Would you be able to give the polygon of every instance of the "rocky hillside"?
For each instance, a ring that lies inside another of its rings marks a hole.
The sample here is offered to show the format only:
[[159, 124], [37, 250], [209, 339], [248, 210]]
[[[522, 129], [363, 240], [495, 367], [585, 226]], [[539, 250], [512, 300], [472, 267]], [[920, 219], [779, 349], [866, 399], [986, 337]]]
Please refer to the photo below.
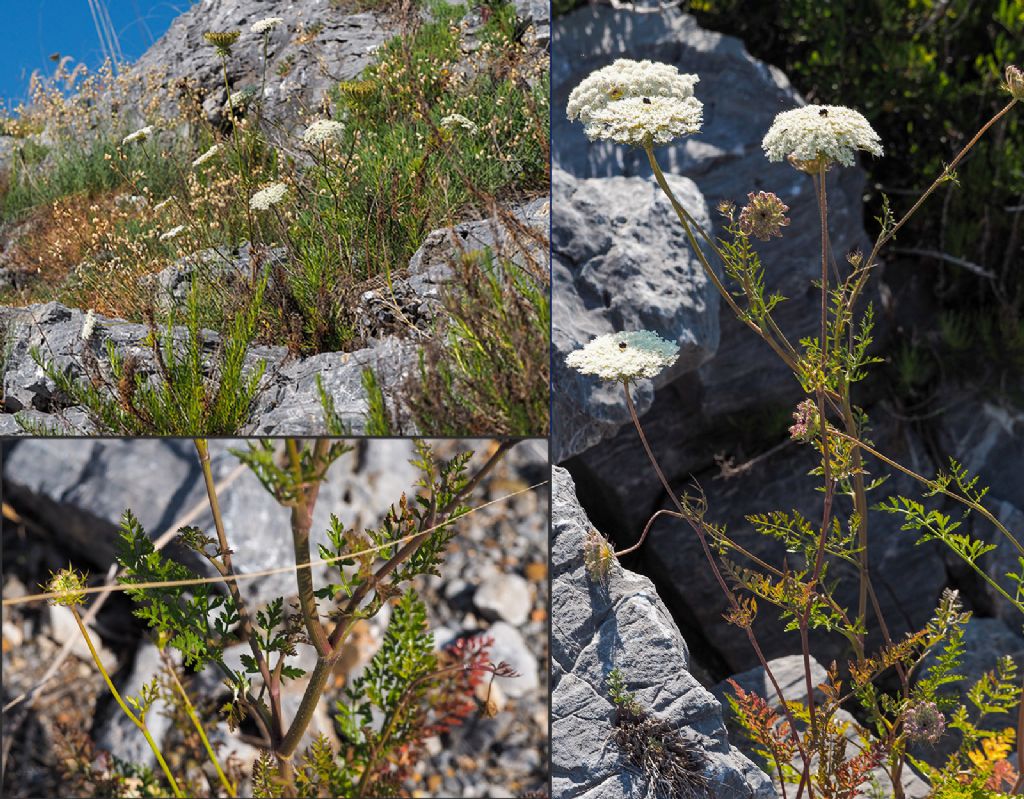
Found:
[[[155, 312], [160, 324], [188, 316], [187, 295], [198, 285], [206, 315], [225, 318], [216, 331], [202, 331], [203, 381], [214, 386], [221, 377], [217, 360], [236, 309], [255, 296], [261, 271], [267, 278], [256, 345], [245, 356], [244, 376], [263, 366], [264, 374], [246, 420], [233, 429], [243, 433], [307, 433], [325, 430], [325, 402], [316, 381], [318, 376], [340, 424], [353, 433], [367, 430], [371, 405], [390, 420], [392, 432], [415, 433], [414, 405], [420, 357], [443, 364], [459, 314], [482, 313], [482, 298], [466, 290], [466, 263], [488, 252], [531, 276], [517, 295], [510, 277], [499, 272], [498, 315], [533, 302], [521, 294], [546, 294], [548, 209], [537, 178], [548, 166], [513, 162], [508, 175], [487, 173], [496, 194], [475, 185], [453, 221], [417, 234], [399, 264], [388, 264], [376, 244], [357, 242], [343, 268], [332, 267], [314, 247], [327, 230], [344, 230], [342, 221], [324, 215], [316, 229], [301, 232], [299, 208], [288, 216], [274, 243], [246, 241], [254, 230], [252, 212], [242, 200], [243, 222], [233, 241], [208, 244], [200, 230], [231, 226], [222, 198], [183, 220], [159, 221], [156, 210], [180, 201], [172, 195], [161, 201], [133, 185], [100, 190], [87, 220], [79, 220], [73, 198], [58, 196], [0, 217], [0, 299], [11, 307], [0, 308], [0, 431], [13, 436], [29, 430], [87, 434], [105, 426], [94, 408], [58, 389], [38, 361], [83, 385], [104, 386], [100, 394], [124, 404], [111, 358], [129, 359], [141, 381], [158, 382], [146, 317]], [[351, 86], [355, 107], [372, 85], [363, 79], [390, 42], [433, 19], [429, 4], [204, 0], [190, 7], [116, 84], [121, 94], [80, 101], [89, 109], [106, 108], [120, 126], [167, 118], [166, 129], [152, 128], [165, 157], [192, 158], [182, 143], [212, 135], [220, 147], [260, 133], [259, 146], [273, 149], [272, 161], [298, 175], [290, 192], [302, 194], [304, 176], [315, 176], [317, 153], [303, 148], [303, 131], [313, 119], [357, 113], [339, 105], [338, 86]], [[525, 2], [455, 12], [453, 68], [443, 69], [453, 98], [477, 85], [533, 96], [547, 78], [548, 4]], [[433, 209], [408, 210], [392, 195], [384, 212], [376, 207], [389, 164], [408, 147], [375, 140], [367, 144], [385, 172], [372, 176], [335, 164], [347, 180], [370, 182], [350, 189], [364, 191], [386, 245], [420, 227]], [[13, 123], [0, 151], [0, 170], [16, 177], [28, 152], [45, 153], [38, 169], [64, 169], [57, 143], [46, 131], [23, 130]], [[99, 222], [115, 235], [85, 230], [101, 246], [86, 245], [84, 257], [62, 238], [56, 247], [68, 263], [54, 264], [48, 236], [64, 236], [51, 228], [87, 226]], [[227, 59], [203, 38], [209, 31], [241, 31]], [[427, 173], [445, 196], [452, 181], [478, 179], [432, 172], [449, 168], [431, 163]], [[131, 218], [131, 207], [160, 226], [131, 240], [141, 220]], [[99, 310], [84, 321], [92, 302], [96, 308], [130, 305], [130, 320]], [[506, 323], [507, 335], [536, 338], [527, 321]], [[121, 138], [123, 127], [109, 144], [122, 159], [136, 158]], [[252, 24], [268, 17], [282, 20], [266, 34], [251, 32]], [[450, 146], [452, 135], [441, 132], [425, 145], [430, 159], [430, 147]], [[543, 433], [547, 420], [533, 419], [522, 432]], [[206, 183], [187, 176], [189, 189], [201, 198]], [[253, 187], [233, 186], [228, 172], [224, 191], [252, 193]], [[8, 203], [30, 203], [12, 188]], [[536, 373], [538, 394], [546, 389], [543, 370]], [[181, 117], [193, 102], [198, 116]], [[375, 385], [365, 386], [367, 371], [374, 373]], [[365, 143], [356, 132], [352, 149]]]

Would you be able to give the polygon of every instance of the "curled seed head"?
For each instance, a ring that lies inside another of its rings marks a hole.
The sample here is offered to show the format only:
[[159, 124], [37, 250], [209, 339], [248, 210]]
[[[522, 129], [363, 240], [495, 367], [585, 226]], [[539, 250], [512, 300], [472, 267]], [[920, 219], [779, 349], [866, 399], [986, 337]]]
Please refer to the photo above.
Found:
[[59, 596], [51, 597], [49, 601], [53, 604], [71, 607], [82, 604], [85, 596], [85, 579], [84, 575], [70, 567], [51, 574], [51, 578], [44, 588], [48, 591], [60, 594]]
[[1024, 71], [1013, 65], [1008, 65], [1005, 70], [1006, 88], [1015, 100], [1024, 100]]

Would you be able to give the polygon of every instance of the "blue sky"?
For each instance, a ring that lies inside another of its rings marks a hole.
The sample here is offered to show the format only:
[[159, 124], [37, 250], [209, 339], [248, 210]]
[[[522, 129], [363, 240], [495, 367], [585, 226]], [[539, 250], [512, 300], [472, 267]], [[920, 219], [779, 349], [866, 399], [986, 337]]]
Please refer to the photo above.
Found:
[[[3, 44], [0, 48], [0, 97], [9, 109], [26, 97], [30, 75], [36, 68], [49, 75], [55, 66], [50, 59], [51, 54], [69, 55], [93, 69], [103, 62], [103, 50], [90, 9], [90, 0], [0, 0], [4, 29]], [[191, 6], [192, 0], [102, 0], [106, 7], [125, 59], [134, 60], [166, 31], [174, 17]]]

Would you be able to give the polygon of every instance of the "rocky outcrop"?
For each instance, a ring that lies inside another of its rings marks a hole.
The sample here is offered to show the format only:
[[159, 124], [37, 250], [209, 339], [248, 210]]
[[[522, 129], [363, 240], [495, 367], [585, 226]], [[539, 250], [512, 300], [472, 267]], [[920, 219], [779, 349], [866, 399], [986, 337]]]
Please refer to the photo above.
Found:
[[[193, 81], [201, 90], [204, 113], [214, 121], [222, 117], [227, 99], [221, 60], [216, 49], [203, 39], [204, 32], [237, 30], [242, 33], [225, 65], [232, 91], [259, 90], [265, 79], [265, 114], [272, 120], [297, 126], [305, 114], [320, 107], [328, 90], [339, 81], [355, 79], [372, 61], [375, 50], [394, 34], [384, 19], [371, 12], [351, 14], [329, 0], [309, 0], [300, 4], [280, 0], [256, 3], [247, 0], [204, 0], [176, 18], [166, 33], [139, 59], [134, 68], [141, 73], [152, 71], [163, 73], [168, 84], [183, 80]], [[284, 21], [268, 34], [265, 62], [262, 35], [249, 30], [254, 22], [269, 17], [280, 17]]]
[[[340, 81], [355, 79], [372, 62], [375, 51], [396, 33], [386, 14], [368, 10], [356, 14], [333, 0], [305, 0], [300, 4], [289, 0], [202, 0], [177, 17], [163, 36], [136, 62], [135, 71], [161, 73], [168, 86], [186, 80], [199, 87], [204, 113], [215, 122], [223, 116], [227, 99], [222, 64], [216, 50], [203, 39], [205, 31], [241, 31], [240, 37], [225, 65], [232, 92], [261, 89], [265, 92], [264, 116], [276, 123], [294, 127], [323, 106], [329, 91]], [[527, 30], [530, 42], [544, 48], [550, 36], [548, 4], [534, 0], [519, 0], [516, 4], [517, 14]], [[284, 20], [268, 34], [264, 53], [264, 35], [250, 31], [253, 23], [272, 16]]]
[[[700, 77], [695, 94], [705, 104], [703, 131], [656, 151], [663, 169], [693, 182], [680, 198], [695, 216], [727, 199], [742, 206], [748, 192], [775, 191], [790, 208], [792, 223], [781, 240], [756, 245], [768, 270], [768, 288], [790, 298], [777, 309], [776, 319], [792, 342], [814, 331], [815, 292], [812, 283], [820, 273], [819, 216], [810, 179], [785, 164], [768, 163], [760, 141], [778, 112], [803, 103], [782, 72], [750, 56], [739, 40], [699, 28], [693, 17], [673, 9], [643, 14], [590, 4], [556, 20], [552, 44], [552, 133], [555, 209], [553, 225], [556, 270], [565, 268], [555, 288], [571, 295], [557, 299], [553, 319], [556, 361], [576, 335], [603, 331], [605, 325], [659, 325], [655, 311], [642, 316], [609, 313], [601, 297], [622, 297], [621, 306], [633, 301], [636, 314], [651, 297], [668, 305], [672, 296], [689, 311], [678, 316], [693, 326], [674, 330], [663, 321], [660, 328], [682, 344], [684, 357], [671, 382], [651, 400], [649, 386], [642, 387], [638, 399], [648, 409], [645, 422], [671, 442], [668, 473], [684, 473], [709, 463], [702, 437], [722, 416], [796, 403], [800, 388], [768, 347], [728, 313], [722, 313], [681, 242], [671, 216], [646, 213], [643, 199], [655, 193], [646, 157], [640, 149], [585, 139], [582, 126], [565, 118], [568, 94], [587, 74], [619, 57], [663, 61]], [[603, 392], [592, 389], [581, 408], [568, 404], [555, 415], [555, 456], [559, 461], [580, 453], [602, 438], [611, 440], [582, 457], [605, 491], [640, 507], [654, 499], [650, 487], [628, 477], [641, 471], [632, 459], [634, 432], [625, 428], [616, 438]], [[833, 171], [829, 178], [830, 232], [836, 258], [866, 243], [860, 215], [864, 172], [855, 168]], [[632, 271], [594, 270], [609, 236], [618, 248], [654, 260]], [[589, 252], [561, 231], [582, 225], [590, 235]], [[555, 371], [555, 393], [574, 397], [581, 389]], [[625, 185], [634, 180], [633, 192], [603, 188], [611, 177]], [[613, 418], [620, 426], [626, 419], [622, 413]], [[712, 233], [724, 235], [716, 223]]]
[[[155, 382], [159, 379], [148, 326], [97, 315], [93, 333], [87, 341], [82, 338], [85, 313], [54, 302], [21, 308], [0, 307], [0, 324], [6, 327], [8, 352], [3, 375], [3, 411], [0, 415], [0, 431], [7, 435], [24, 435], [40, 429], [65, 435], [94, 435], [97, 431], [83, 409], [70, 403], [31, 355], [35, 347], [43, 361], [80, 382], [90, 381], [95, 374], [113, 382], [107, 346], [110, 342], [118, 356], [135, 360], [140, 374]], [[370, 347], [350, 353], [331, 353], [304, 358], [291, 357], [285, 347], [253, 346], [246, 355], [245, 370], [246, 375], [263, 365], [264, 373], [249, 422], [238, 432], [265, 434], [271, 433], [314, 434], [324, 431], [324, 410], [315, 380], [319, 374], [325, 391], [334, 401], [337, 414], [355, 434], [364, 430], [369, 405], [362, 379], [364, 368], [374, 369], [383, 381], [400, 385], [416, 363], [415, 343], [392, 336]], [[210, 375], [214, 372], [220, 337], [212, 331], [202, 331], [202, 348]], [[175, 328], [175, 338], [184, 344], [187, 334], [183, 328]]]
[[[390, 288], [384, 283], [363, 290], [357, 298], [360, 335], [367, 345], [349, 352], [323, 353], [304, 358], [291, 355], [284, 347], [252, 346], [246, 355], [246, 374], [263, 364], [264, 375], [248, 422], [238, 431], [243, 434], [314, 435], [324, 432], [324, 411], [317, 378], [334, 404], [337, 415], [353, 434], [364, 432], [370, 404], [362, 373], [371, 368], [384, 391], [388, 412], [406, 434], [416, 432], [400, 391], [417, 369], [419, 342], [432, 333], [431, 324], [441, 310], [443, 293], [454, 285], [455, 266], [464, 255], [488, 251], [517, 263], [526, 273], [540, 277], [547, 268], [546, 234], [549, 216], [548, 198], [541, 198], [497, 212], [491, 218], [469, 221], [430, 232], [402, 275], [396, 275]], [[90, 339], [82, 338], [85, 313], [53, 302], [21, 308], [0, 307], [0, 371], [3, 389], [0, 410], [0, 435], [22, 435], [39, 429], [67, 435], [89, 435], [96, 432], [86, 412], [61, 395], [31, 354], [35, 347], [44, 361], [78, 381], [90, 381], [96, 373], [110, 381], [109, 342], [120, 357], [135, 359], [138, 373], [157, 381], [157, 369], [147, 326], [97, 315]], [[162, 272], [157, 280], [166, 303], [180, 303], [197, 272], [188, 266], [176, 266]], [[212, 373], [220, 339], [216, 332], [202, 331], [202, 348]], [[237, 274], [248, 273], [248, 251], [244, 246], [237, 255]], [[187, 333], [183, 328], [175, 328], [175, 339], [185, 342]]]
[[552, 587], [552, 796], [556, 799], [617, 799], [650, 794], [644, 776], [631, 767], [613, 741], [615, 709], [608, 696], [607, 677], [612, 668], [620, 669], [628, 689], [647, 710], [667, 722], [704, 754], [704, 775], [712, 795], [724, 799], [754, 798], [765, 799], [776, 796], [767, 776], [728, 743], [720, 703], [690, 675], [688, 647], [648, 579], [624, 570], [614, 562], [604, 584], [587, 576], [583, 561], [584, 543], [593, 527], [575, 497], [572, 479], [564, 469], [553, 468], [553, 515], [551, 553]]

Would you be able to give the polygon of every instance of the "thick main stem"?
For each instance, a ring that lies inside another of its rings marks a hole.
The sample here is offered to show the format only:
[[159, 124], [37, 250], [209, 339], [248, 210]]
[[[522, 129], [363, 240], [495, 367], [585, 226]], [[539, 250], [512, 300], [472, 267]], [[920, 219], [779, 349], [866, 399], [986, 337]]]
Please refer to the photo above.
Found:
[[452, 498], [443, 508], [436, 508], [436, 500], [432, 495], [430, 499], [431, 510], [423, 517], [422, 532], [405, 543], [398, 552], [357, 589], [341, 611], [337, 624], [329, 639], [329, 648], [326, 655], [319, 657], [306, 687], [295, 717], [275, 752], [280, 762], [290, 768], [290, 761], [307, 727], [326, 684], [327, 678], [342, 655], [343, 647], [357, 610], [369, 593], [397, 568], [412, 556], [429, 535], [437, 529], [436, 520], [450, 514], [517, 442], [502, 441], [485, 463]]
[[[314, 593], [312, 573], [310, 567], [310, 548], [309, 544], [313, 510], [320, 486], [319, 480], [315, 480], [308, 486], [302, 484], [303, 478], [300, 453], [296, 439], [287, 439], [286, 446], [295, 484], [295, 498], [292, 506], [291, 521], [294, 554], [297, 566], [296, 575], [300, 608], [311, 642], [319, 656], [323, 657], [329, 654], [330, 647], [327, 636], [320, 621]], [[314, 462], [314, 467], [318, 470], [321, 464]]]

